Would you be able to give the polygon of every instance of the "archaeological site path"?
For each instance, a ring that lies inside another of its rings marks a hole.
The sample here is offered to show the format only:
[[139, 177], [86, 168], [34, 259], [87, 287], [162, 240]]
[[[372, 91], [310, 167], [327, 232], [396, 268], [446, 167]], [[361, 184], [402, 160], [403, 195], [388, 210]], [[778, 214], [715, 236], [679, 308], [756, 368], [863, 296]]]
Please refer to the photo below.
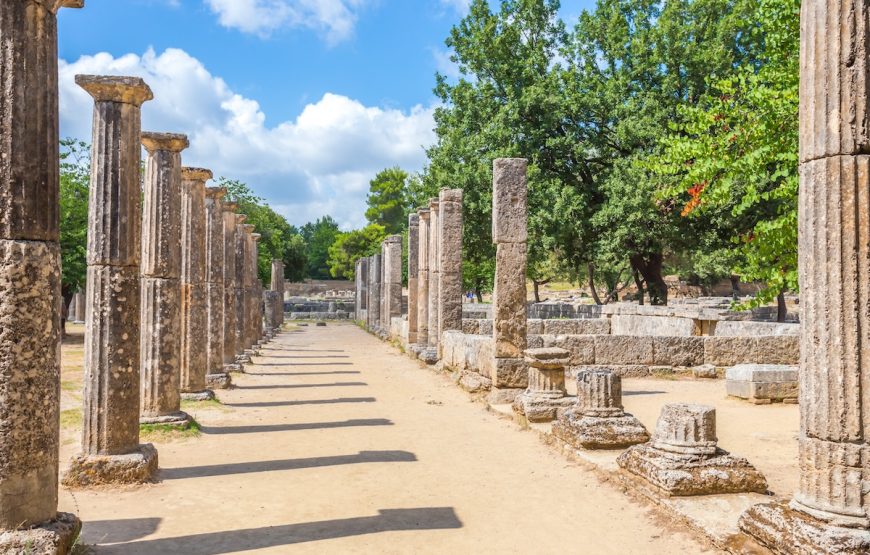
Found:
[[[537, 437], [494, 415], [442, 377], [351, 324], [333, 324], [284, 333], [266, 346], [245, 375], [235, 375], [236, 389], [219, 392], [223, 407], [190, 408], [204, 429], [201, 437], [159, 444], [160, 483], [123, 490], [60, 492], [61, 510], [76, 512], [84, 522], [83, 540], [98, 554], [341, 553], [706, 553], [705, 548], [654, 513], [546, 448]], [[73, 441], [62, 446], [61, 461], [66, 461], [77, 447]]]

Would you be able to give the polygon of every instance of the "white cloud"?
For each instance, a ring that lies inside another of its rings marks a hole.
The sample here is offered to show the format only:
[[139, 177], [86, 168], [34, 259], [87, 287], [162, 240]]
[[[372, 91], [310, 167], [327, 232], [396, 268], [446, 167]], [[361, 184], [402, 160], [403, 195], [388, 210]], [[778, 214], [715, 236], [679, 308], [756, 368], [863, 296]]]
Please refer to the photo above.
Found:
[[441, 0], [441, 4], [445, 6], [453, 9], [463, 16], [468, 13], [471, 0]]
[[314, 30], [322, 35], [332, 45], [349, 38], [353, 33], [359, 10], [367, 0], [205, 0], [212, 11], [217, 14], [220, 24], [229, 28], [235, 28], [247, 33], [267, 36], [276, 30], [285, 27], [306, 28]]
[[459, 66], [450, 59], [453, 54], [451, 50], [431, 49], [437, 71], [446, 77], [453, 80], [458, 80], [461, 76]]
[[61, 134], [90, 140], [92, 98], [73, 83], [75, 74], [135, 75], [144, 78], [154, 92], [156, 99], [143, 105], [143, 130], [185, 132], [191, 140], [191, 148], [182, 153], [185, 165], [211, 168], [216, 175], [242, 179], [292, 223], [301, 224], [329, 213], [345, 228], [364, 225], [365, 198], [369, 181], [380, 169], [397, 165], [409, 171], [419, 170], [425, 162], [424, 147], [434, 142], [432, 108], [419, 106], [407, 111], [368, 106], [342, 95], [327, 92], [316, 102], [308, 104], [294, 120], [267, 127], [265, 115], [257, 102], [233, 92], [222, 79], [211, 74], [202, 63], [182, 50], [170, 49], [158, 55], [151, 49], [141, 56], [129, 54], [116, 58], [107, 53], [85, 56], [74, 62], [60, 61]]

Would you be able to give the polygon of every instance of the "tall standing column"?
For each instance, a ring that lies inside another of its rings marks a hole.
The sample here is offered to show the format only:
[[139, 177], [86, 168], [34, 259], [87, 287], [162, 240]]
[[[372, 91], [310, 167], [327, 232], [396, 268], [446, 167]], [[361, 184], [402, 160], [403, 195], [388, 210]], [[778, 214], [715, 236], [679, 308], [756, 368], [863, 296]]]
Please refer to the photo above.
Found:
[[[463, 193], [462, 189], [442, 189], [439, 194], [439, 248], [438, 281], [439, 297], [438, 336], [447, 331], [462, 330], [462, 310], [463, 306], [462, 285]], [[439, 359], [441, 358], [439, 346]]]
[[370, 267], [370, 292], [369, 299], [370, 329], [376, 332], [380, 329], [381, 315], [381, 281], [382, 257], [380, 253], [371, 256]]
[[417, 312], [418, 310], [417, 321], [418, 328], [417, 332], [418, 344], [422, 347], [428, 345], [429, 325], [428, 320], [430, 279], [429, 266], [429, 242], [430, 210], [422, 209], [417, 211], [419, 216], [418, 245], [418, 280], [417, 285], [418, 293]]
[[94, 98], [91, 176], [88, 208], [87, 301], [85, 341], [82, 452], [74, 458], [64, 480], [65, 484], [72, 486], [146, 482], [153, 478], [158, 466], [157, 452], [150, 444], [140, 445], [139, 423], [140, 409], [140, 292], [141, 220], [140, 163], [141, 105], [154, 97], [144, 80], [131, 77], [107, 77], [78, 75], [75, 81]]
[[772, 549], [784, 553], [870, 553], [870, 381], [870, 173], [870, 111], [867, 100], [870, 89], [870, 45], [868, 41], [870, 5], [852, 0], [803, 0], [801, 10], [799, 164], [798, 268], [801, 296], [800, 432], [799, 437], [800, 488], [789, 506], [774, 504], [754, 506], [741, 519], [741, 528]]
[[208, 294], [206, 286], [206, 245], [207, 227], [205, 206], [206, 182], [214, 177], [210, 170], [184, 167], [182, 171], [182, 243], [181, 302], [182, 318], [180, 373], [182, 398], [189, 400], [206, 400], [214, 398], [213, 392], [207, 388], [206, 380], [207, 370], [208, 344], [205, 339], [208, 332]]
[[527, 300], [526, 279], [527, 255], [527, 188], [526, 175], [527, 161], [523, 159], [495, 159], [494, 164], [492, 222], [492, 235], [496, 248], [495, 286], [493, 296], [493, 324], [494, 358], [491, 377], [492, 383], [491, 402], [511, 402], [528, 384], [528, 367], [522, 355], [527, 345]]
[[272, 328], [269, 335], [274, 336], [279, 331], [283, 322], [284, 275], [284, 265], [282, 261], [278, 260], [272, 260], [271, 286], [270, 290], [276, 293], [276, 295], [267, 297], [270, 305], [265, 308], [272, 313], [270, 321]]
[[246, 234], [248, 233], [248, 225], [243, 223], [248, 219], [246, 215], [237, 215], [235, 241], [233, 253], [235, 258], [235, 274], [233, 291], [235, 315], [235, 327], [233, 331], [235, 337], [236, 355], [236, 362], [240, 364], [250, 363], [250, 356], [245, 352], [249, 347], [246, 340], [245, 328], [246, 324], [246, 299], [245, 292], [248, 280], [247, 273], [247, 257], [246, 253], [248, 245]]
[[419, 248], [419, 215], [410, 213], [409, 218], [408, 250], [408, 343], [412, 345], [417, 343], [418, 323], [418, 308], [417, 310], [418, 296]]
[[250, 337], [253, 348], [257, 349], [263, 337], [263, 325], [262, 327], [263, 315], [261, 310], [262, 304], [262, 284], [259, 278], [258, 271], [259, 243], [262, 234], [252, 233], [250, 237], [250, 259], [249, 263], [250, 281], [250, 290], [249, 311], [251, 315]]
[[401, 317], [402, 311], [402, 235], [391, 235], [384, 242], [385, 261], [384, 289], [383, 295], [385, 300], [385, 333], [389, 336], [393, 317]]
[[142, 221], [142, 279], [141, 338], [142, 395], [141, 422], [167, 424], [185, 427], [191, 423], [191, 417], [180, 410], [181, 306], [181, 151], [190, 146], [186, 135], [166, 133], [142, 133], [141, 141], [148, 154], [145, 167], [144, 190], [144, 205]]
[[[6, 532], [0, 540], [0, 550], [16, 552], [46, 536], [59, 545], [61, 552], [66, 552], [81, 523], [73, 515], [57, 513], [60, 391], [60, 318], [62, 302], [60, 289], [59, 204], [57, 23], [56, 12], [60, 7], [83, 7], [81, 0], [18, 0], [0, 2], [0, 77], [0, 247], [0, 369], [0, 531]], [[57, 519], [67, 527], [66, 533], [53, 532], [50, 528], [14, 532]]]
[[205, 208], [207, 230], [205, 234], [207, 307], [206, 362], [207, 369], [206, 382], [210, 388], [226, 389], [231, 385], [231, 379], [224, 366], [224, 292], [223, 271], [225, 242], [223, 226], [223, 198], [226, 194], [226, 189], [221, 187], [206, 188]]
[[223, 273], [224, 295], [224, 367], [227, 372], [236, 372], [241, 371], [241, 366], [235, 361], [238, 350], [236, 334], [236, 247], [237, 225], [237, 204], [233, 202], [225, 202], [223, 206], [223, 226], [224, 248]]
[[271, 269], [270, 290], [278, 292], [283, 300], [284, 288], [284, 273], [285, 267], [283, 262], [277, 259], [273, 259]]
[[77, 322], [84, 322], [86, 315], [86, 292], [80, 291], [75, 294], [75, 307], [74, 320]]
[[440, 300], [439, 293], [439, 233], [440, 227], [438, 199], [431, 199], [429, 205], [430, 219], [428, 229], [429, 281], [428, 310], [428, 344], [431, 349], [431, 357], [437, 359], [437, 348], [440, 341], [439, 330], [439, 304]]

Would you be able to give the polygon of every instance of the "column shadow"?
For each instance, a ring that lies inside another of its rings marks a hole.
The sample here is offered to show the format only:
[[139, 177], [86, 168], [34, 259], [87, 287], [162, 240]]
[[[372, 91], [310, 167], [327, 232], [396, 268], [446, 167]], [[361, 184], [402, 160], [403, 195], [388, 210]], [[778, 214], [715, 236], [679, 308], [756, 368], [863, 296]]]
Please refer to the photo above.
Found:
[[302, 367], [313, 366], [351, 366], [354, 364], [350, 362], [313, 362], [309, 363], [301, 362], [296, 363], [261, 363], [260, 366], [289, 367], [297, 367], [304, 366]]
[[350, 420], [331, 422], [303, 423], [285, 424], [239, 426], [222, 426], [218, 427], [204, 426], [201, 427], [201, 432], [207, 434], [216, 435], [273, 432], [294, 431], [356, 427], [392, 426], [394, 424], [390, 419], [356, 419]]
[[282, 359], [344, 359], [351, 358], [350, 355], [310, 355], [288, 356], [278, 356], [264, 355], [260, 358], [266, 358], [273, 359], [271, 358]]
[[460, 529], [463, 525], [452, 507], [422, 508], [379, 510], [376, 516], [360, 517], [266, 527], [187, 535], [179, 537], [137, 541], [121, 545], [101, 547], [100, 553], [122, 553], [126, 555], [154, 554], [169, 555], [215, 555], [332, 539], [396, 531]]
[[665, 394], [668, 392], [663, 391], [641, 390], [635, 391], [623, 391], [622, 394], [624, 396], [636, 396], [657, 395]]
[[157, 530], [162, 518], [134, 518], [130, 519], [87, 521], [83, 522], [82, 535], [85, 544], [114, 543], [129, 542], [153, 534]]
[[406, 451], [362, 451], [355, 455], [334, 456], [294, 459], [247, 462], [164, 469], [160, 469], [160, 479], [165, 480], [170, 480], [265, 472], [291, 470], [332, 466], [371, 463], [408, 462], [416, 462], [417, 458], [414, 454]]
[[277, 389], [295, 389], [314, 388], [337, 387], [368, 386], [367, 382], [336, 382], [332, 383], [304, 384], [287, 384], [239, 386], [234, 389], [241, 390]]
[[257, 376], [310, 376], [333, 375], [357, 375], [362, 373], [359, 371], [352, 371], [349, 370], [345, 371], [333, 371], [311, 372], [245, 372], [246, 375]]
[[326, 399], [306, 400], [284, 401], [250, 402], [252, 403], [223, 403], [226, 407], [247, 408], [261, 408], [291, 406], [322, 405], [334, 404], [357, 403], [371, 403], [376, 402], [376, 398], [372, 397], [358, 397], [356, 398], [344, 398]]

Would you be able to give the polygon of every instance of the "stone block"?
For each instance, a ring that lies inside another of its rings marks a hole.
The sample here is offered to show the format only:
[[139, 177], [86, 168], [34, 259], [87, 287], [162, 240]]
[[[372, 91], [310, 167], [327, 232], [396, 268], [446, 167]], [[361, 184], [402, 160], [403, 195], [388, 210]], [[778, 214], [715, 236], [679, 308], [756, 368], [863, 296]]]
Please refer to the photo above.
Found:
[[606, 369], [623, 378], [638, 378], [650, 376], [650, 367], [645, 365], [632, 365], [596, 364], [591, 366], [587, 365], [572, 366], [570, 370], [572, 374], [576, 374], [580, 372], [592, 369]]
[[665, 336], [688, 337], [700, 335], [700, 324], [695, 319], [669, 316], [621, 314], [615, 314], [610, 318], [612, 335], [647, 336]]
[[82, 523], [76, 516], [70, 513], [57, 512], [53, 519], [35, 527], [17, 530], [10, 530], [0, 533], [0, 553], [13, 555], [58, 555], [70, 553], [80, 534]]
[[527, 167], [527, 159], [497, 159], [493, 161], [493, 198], [492, 221], [492, 238], [494, 243], [524, 243], [528, 241], [527, 222], [527, 196], [528, 192], [526, 175]]
[[743, 363], [752, 363], [757, 361], [755, 359], [757, 352], [756, 348], [757, 344], [755, 338], [749, 337], [704, 337], [704, 363], [720, 367], [728, 367]]
[[711, 364], [703, 364], [703, 365], [692, 367], [692, 373], [693, 377], [703, 379], [714, 379], [718, 378], [718, 372], [717, 368]]
[[590, 365], [595, 364], [596, 360], [595, 353], [595, 337], [584, 335], [543, 335], [541, 336], [544, 347], [557, 347], [565, 349], [570, 352], [570, 360], [569, 365], [573, 366], [582, 365]]
[[152, 481], [156, 477], [158, 466], [158, 452], [151, 444], [142, 444], [135, 452], [117, 455], [79, 455], [72, 460], [70, 467], [63, 479], [63, 485], [73, 488], [106, 485], [139, 484]]
[[466, 334], [478, 334], [480, 330], [479, 320], [471, 319], [463, 319], [462, 324], [462, 332]]
[[704, 360], [704, 339], [700, 337], [652, 337], [653, 349], [653, 365], [674, 366], [690, 367], [703, 364]]
[[537, 335], [532, 336], [527, 336], [527, 348], [538, 348], [545, 347], [544, 340], [543, 336]]
[[800, 340], [799, 336], [793, 335], [782, 335], [778, 336], [760, 336], [755, 338], [755, 358], [754, 362], [762, 364], [787, 365], [796, 365], [800, 363]]
[[486, 335], [491, 337], [493, 334], [493, 320], [489, 319], [484, 319], [479, 321], [480, 328], [478, 333], [481, 335]]
[[641, 336], [595, 336], [595, 364], [602, 365], [647, 365], [654, 364], [653, 338]]
[[787, 504], [778, 502], [753, 506], [742, 515], [738, 523], [740, 530], [748, 534], [774, 553], [781, 554], [799, 553], [814, 554], [862, 555], [870, 553], [870, 530], [862, 528], [849, 528], [832, 525], [790, 508]]
[[798, 398], [798, 368], [789, 366], [777, 365], [742, 364], [726, 369], [726, 391], [728, 395], [748, 400], [757, 404], [766, 404], [774, 402], [796, 403]]
[[524, 359], [520, 358], [495, 358], [493, 362], [491, 380], [494, 387], [501, 388], [524, 388], [528, 386], [528, 366]]
[[495, 288], [493, 296], [495, 354], [497, 358], [512, 358], [521, 357], [526, 347], [526, 319], [527, 315], [526, 300], [526, 243], [504, 243], [497, 246], [496, 261], [497, 269], [495, 279]]
[[584, 416], [580, 410], [572, 409], [565, 412], [553, 425], [552, 433], [556, 437], [576, 448], [591, 449], [621, 449], [629, 446], [647, 442], [649, 438], [648, 432], [639, 420], [632, 415], [626, 414], [615, 417], [604, 417]]
[[527, 335], [540, 335], [544, 334], [544, 320], [539, 319], [527, 319]]
[[715, 336], [731, 337], [736, 336], [762, 336], [799, 335], [800, 331], [800, 324], [792, 323], [762, 322], [734, 320], [735, 321], [719, 321], [715, 328]]

